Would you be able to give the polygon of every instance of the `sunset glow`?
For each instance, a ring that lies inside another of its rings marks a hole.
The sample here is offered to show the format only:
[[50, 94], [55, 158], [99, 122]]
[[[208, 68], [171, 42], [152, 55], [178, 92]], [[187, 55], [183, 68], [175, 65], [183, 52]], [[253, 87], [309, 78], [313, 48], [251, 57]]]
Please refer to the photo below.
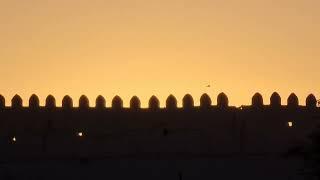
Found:
[[165, 101], [169, 94], [175, 95], [179, 106], [184, 95], [188, 93], [193, 96], [195, 105], [199, 105], [200, 94], [207, 93], [211, 96], [213, 104], [216, 104], [217, 95], [221, 92], [227, 93], [231, 105], [251, 104], [251, 98], [255, 92], [260, 92], [263, 96], [265, 104], [269, 104], [269, 98], [275, 90], [282, 96], [282, 104], [286, 104], [287, 97], [293, 92], [299, 97], [299, 103], [303, 105], [308, 94], [313, 93], [318, 98], [320, 97], [319, 84], [316, 80], [320, 75], [320, 1], [312, 0], [280, 0], [276, 1], [264, 0], [227, 0], [223, 1], [209, 0], [165, 0], [161, 1], [139, 0], [135, 1], [127, 0], [33, 0], [24, 1], [18, 0], [0, 0], [0, 94], [6, 97], [6, 106], [11, 105], [11, 98], [18, 93], [23, 99], [23, 104], [27, 106], [29, 97], [35, 93], [40, 97], [40, 105], [44, 105], [46, 96], [50, 94], [54, 95], [59, 106], [64, 95], [70, 95], [77, 107], [79, 97], [83, 94], [87, 95], [90, 101], [90, 106], [94, 106], [95, 98], [101, 94], [106, 98], [107, 106], [110, 107], [112, 98], [118, 94], [124, 101], [124, 106], [128, 108], [131, 97], [136, 95], [140, 98], [142, 107], [147, 107], [149, 98], [154, 94], [159, 98], [161, 107], [165, 107]]

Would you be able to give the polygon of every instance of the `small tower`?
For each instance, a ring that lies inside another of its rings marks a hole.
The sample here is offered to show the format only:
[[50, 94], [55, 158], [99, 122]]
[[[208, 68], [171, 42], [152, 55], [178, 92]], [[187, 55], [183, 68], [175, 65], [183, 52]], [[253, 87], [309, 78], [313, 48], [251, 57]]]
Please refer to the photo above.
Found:
[[217, 98], [217, 106], [220, 108], [227, 108], [229, 104], [229, 102], [228, 98], [226, 94], [222, 92], [222, 93], [219, 94]]
[[264, 104], [263, 103], [263, 98], [261, 94], [259, 93], [255, 93], [253, 97], [252, 98], [252, 106], [255, 108], [263, 108]]
[[65, 109], [69, 109], [73, 108], [73, 101], [71, 97], [67, 95], [65, 96], [64, 97], [62, 101], [62, 108]]
[[153, 95], [149, 100], [149, 109], [152, 110], [156, 110], [160, 109], [160, 103], [157, 97]]
[[1, 94], [0, 96], [0, 109], [4, 109], [5, 107], [5, 99]]
[[306, 107], [309, 109], [313, 109], [317, 107], [317, 102], [316, 97], [312, 94], [310, 94], [306, 99]]
[[290, 108], [297, 108], [299, 105], [299, 101], [297, 96], [293, 93], [291, 93], [287, 100], [287, 106]]
[[56, 107], [56, 101], [54, 97], [55, 96], [49, 95], [48, 95], [46, 99], [45, 107], [48, 109], [52, 109]]
[[133, 110], [137, 110], [141, 108], [141, 103], [138, 97], [137, 96], [133, 96], [130, 101], [130, 109]]
[[112, 109], [119, 110], [117, 109], [122, 109], [123, 107], [123, 101], [120, 97], [120, 96], [117, 95], [113, 98], [112, 103]]
[[205, 108], [207, 109], [211, 107], [212, 103], [210, 96], [208, 94], [204, 93], [200, 98], [200, 106], [201, 108]]
[[107, 108], [106, 107], [106, 101], [104, 97], [100, 95], [96, 98], [96, 108], [101, 109]]
[[177, 100], [172, 94], [170, 95], [169, 95], [166, 101], [166, 107], [168, 110], [172, 110], [177, 109]]
[[270, 100], [270, 106], [273, 108], [277, 108], [281, 107], [281, 99], [280, 95], [276, 92], [275, 92], [271, 95]]
[[38, 109], [40, 105], [39, 104], [39, 99], [37, 95], [33, 94], [29, 99], [29, 108], [32, 109]]
[[19, 95], [15, 95], [12, 99], [11, 102], [12, 106], [11, 104], [12, 108], [17, 109], [21, 109], [23, 107], [23, 103], [22, 99]]
[[183, 98], [182, 102], [183, 104], [183, 108], [186, 109], [190, 109], [194, 108], [194, 102], [193, 98], [190, 94], [186, 94]]
[[89, 107], [89, 99], [84, 95], [82, 95], [79, 99], [79, 108], [82, 109], [88, 109]]

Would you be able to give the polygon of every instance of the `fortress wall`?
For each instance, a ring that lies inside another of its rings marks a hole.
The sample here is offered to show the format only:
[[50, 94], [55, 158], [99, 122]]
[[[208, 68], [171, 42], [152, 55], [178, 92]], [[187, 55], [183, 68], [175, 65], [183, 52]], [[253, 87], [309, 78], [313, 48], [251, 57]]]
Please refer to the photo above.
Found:
[[[60, 139], [63, 132], [67, 138], [63, 138], [63, 141], [52, 142], [48, 144], [56, 147], [56, 151], [64, 152], [67, 146], [70, 146], [68, 150], [76, 151], [81, 150], [94, 153], [121, 153], [125, 154], [142, 153], [178, 152], [199, 153], [231, 153], [236, 152], [238, 148], [237, 144], [238, 140], [236, 123], [233, 114], [234, 109], [222, 111], [218, 109], [204, 112], [198, 109], [189, 111], [179, 110], [168, 112], [163, 110], [156, 112], [141, 111], [133, 112], [129, 110], [117, 111], [108, 110], [104, 112], [99, 112], [99, 116], [95, 110], [88, 110], [87, 112], [75, 111], [67, 113], [61, 111], [63, 119], [53, 121], [53, 126], [58, 133], [54, 139]], [[81, 142], [84, 146], [70, 144], [70, 142], [78, 142], [77, 132], [83, 132], [84, 138]], [[69, 118], [71, 119], [64, 122], [60, 120]], [[53, 147], [49, 151], [55, 151]], [[86, 146], [90, 143], [90, 147]]]
[[244, 110], [242, 118], [243, 124], [242, 137], [242, 141], [244, 144], [246, 154], [247, 153], [259, 154], [262, 153], [278, 153], [283, 152], [287, 150], [289, 145], [289, 140], [292, 135], [292, 129], [288, 125], [287, 118], [285, 118], [285, 113], [283, 109], [267, 109], [255, 110], [249, 109], [245, 111]]
[[[287, 108], [288, 107], [274, 108], [268, 106], [261, 110], [253, 110], [252, 108], [242, 111], [242, 115], [241, 117], [243, 125], [242, 132], [241, 131], [242, 140], [245, 144], [245, 153], [281, 153], [285, 152], [290, 148], [298, 146], [303, 144], [308, 141], [308, 137], [315, 129], [319, 123], [315, 117], [316, 111], [310, 111], [304, 107], [300, 107], [295, 109]], [[290, 121], [292, 123], [292, 127], [288, 126]]]
[[17, 157], [24, 156], [22, 157], [37, 156], [41, 151], [42, 137], [44, 132], [45, 122], [43, 119], [44, 113], [40, 111], [34, 111], [30, 109], [26, 108], [20, 109], [9, 109], [5, 110], [2, 114], [1, 123], [1, 152], [4, 157]]
[[[278, 106], [279, 96], [272, 105], [263, 105], [263, 100], [257, 95], [252, 106], [237, 108], [228, 106], [228, 98], [224, 95], [220, 95], [218, 106], [207, 106], [193, 107], [192, 97], [187, 96], [184, 108], [176, 108], [173, 96], [170, 101], [170, 109], [163, 108], [141, 109], [137, 97], [132, 104], [133, 108], [122, 108], [121, 101], [116, 108], [89, 108], [87, 99], [83, 96], [80, 108], [72, 108], [72, 100], [68, 99], [63, 107], [55, 107], [53, 102], [50, 106], [39, 107], [37, 97], [33, 96], [32, 106], [28, 107], [18, 106], [21, 102], [18, 97], [14, 97], [19, 100], [13, 107], [0, 107], [0, 153], [3, 158], [9, 159], [23, 157], [76, 157], [83, 156], [90, 157], [134, 155], [139, 156], [150, 154], [158, 155], [167, 153], [180, 155], [185, 154], [219, 155], [238, 154], [277, 154], [285, 152], [290, 148], [304, 143], [309, 135], [317, 125], [319, 120], [320, 110], [316, 108], [314, 103], [307, 102], [307, 106], [296, 106], [297, 99], [292, 95], [293, 101], [290, 106]], [[293, 122], [293, 127], [288, 127], [288, 122]], [[13, 143], [13, 138], [17, 139]]]

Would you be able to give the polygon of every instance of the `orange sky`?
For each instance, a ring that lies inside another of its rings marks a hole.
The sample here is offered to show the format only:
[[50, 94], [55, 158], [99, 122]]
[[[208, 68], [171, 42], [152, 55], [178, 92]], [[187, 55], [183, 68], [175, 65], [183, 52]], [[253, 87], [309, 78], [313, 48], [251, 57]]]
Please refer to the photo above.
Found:
[[[140, 0], [0, 0], [0, 93], [6, 97], [6, 104], [10, 106], [10, 100], [16, 92], [23, 97], [25, 106], [31, 94], [36, 93], [40, 98], [42, 106], [47, 95], [52, 93], [60, 106], [62, 97], [67, 94], [73, 97], [76, 105], [81, 94], [85, 94], [89, 97], [91, 106], [93, 106], [95, 97], [100, 94], [105, 95], [109, 107], [113, 96], [119, 94], [124, 100], [124, 105], [128, 106], [130, 98], [134, 95], [139, 96], [145, 108], [149, 97], [154, 94], [159, 97], [162, 107], [166, 98], [171, 93], [175, 95], [181, 106], [181, 99], [186, 92], [192, 94], [198, 106], [200, 94], [206, 92], [211, 96], [215, 105], [217, 94], [222, 91], [227, 94], [232, 105], [250, 104], [252, 95], [257, 91], [262, 93], [267, 105], [272, 91], [278, 91], [283, 98], [282, 103], [286, 105], [286, 99], [291, 92], [295, 92], [300, 99], [300, 104], [304, 104], [306, 95], [313, 93], [320, 99], [319, 82], [315, 79], [320, 76], [320, 0], [195, 0], [164, 0], [160, 1]], [[209, 83], [212, 88], [206, 88]]]

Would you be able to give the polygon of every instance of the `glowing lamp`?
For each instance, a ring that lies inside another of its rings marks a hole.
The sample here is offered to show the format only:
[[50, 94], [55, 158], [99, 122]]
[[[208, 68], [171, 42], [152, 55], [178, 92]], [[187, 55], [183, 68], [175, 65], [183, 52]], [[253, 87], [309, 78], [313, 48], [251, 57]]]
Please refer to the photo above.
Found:
[[83, 137], [84, 135], [84, 133], [82, 132], [78, 132], [77, 135], [79, 137]]

